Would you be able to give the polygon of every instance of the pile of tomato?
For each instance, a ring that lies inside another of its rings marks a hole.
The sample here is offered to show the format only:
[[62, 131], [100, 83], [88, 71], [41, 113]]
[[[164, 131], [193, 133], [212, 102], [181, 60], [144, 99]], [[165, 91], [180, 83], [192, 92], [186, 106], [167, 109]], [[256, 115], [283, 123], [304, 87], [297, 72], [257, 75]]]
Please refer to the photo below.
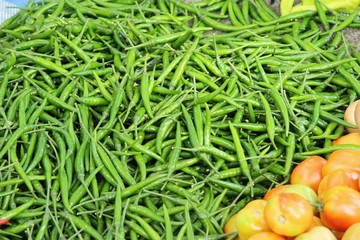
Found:
[[[255, 199], [250, 202], [227, 222], [223, 230], [230, 237], [237, 233], [237, 240], [260, 240], [264, 239], [271, 240], [338, 240], [353, 240], [360, 239], [360, 150], [340, 148], [331, 152], [326, 158], [319, 156], [312, 156], [299, 163], [292, 171], [289, 184], [278, 186], [269, 190], [262, 199]], [[347, 144], [360, 145], [360, 132], [351, 132], [333, 141], [333, 145]]]

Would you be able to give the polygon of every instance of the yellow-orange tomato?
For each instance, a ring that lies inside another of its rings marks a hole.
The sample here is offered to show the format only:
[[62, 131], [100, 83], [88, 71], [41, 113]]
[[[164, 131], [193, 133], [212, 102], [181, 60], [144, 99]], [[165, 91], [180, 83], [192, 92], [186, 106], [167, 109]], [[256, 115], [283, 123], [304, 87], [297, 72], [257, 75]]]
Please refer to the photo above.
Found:
[[356, 240], [360, 238], [360, 223], [356, 223], [352, 225], [343, 233], [342, 240]]
[[277, 234], [291, 237], [296, 236], [308, 230], [312, 223], [314, 214], [313, 213], [313, 208], [308, 200], [298, 194], [292, 193], [282, 193], [269, 199], [265, 207], [264, 212], [265, 219], [267, 224], [273, 232], [277, 233]]
[[[316, 216], [313, 216], [313, 220], [311, 225], [309, 226], [309, 230], [314, 227], [319, 226], [325, 226], [322, 223], [320, 218]], [[293, 240], [297, 237], [296, 236], [294, 237], [287, 237], [286, 240]]]
[[359, 192], [359, 173], [356, 171], [348, 169], [343, 169], [345, 170], [337, 170], [328, 174], [328, 175], [324, 176], [319, 185], [318, 191], [318, 195], [319, 199], [322, 199], [325, 193], [331, 188], [337, 186], [346, 186], [354, 189]]
[[360, 145], [360, 132], [355, 132], [357, 133], [349, 133], [340, 137], [332, 142], [332, 145], [347, 144], [351, 144]]
[[[233, 235], [237, 234], [236, 217], [237, 216], [236, 214], [232, 216], [226, 223], [224, 227], [224, 233], [226, 234], [230, 234], [225, 238], [229, 238], [233, 237]], [[239, 238], [234, 239], [237, 240], [239, 240]]]
[[337, 170], [346, 169], [351, 169], [356, 171], [360, 173], [360, 151], [354, 150], [336, 150], [330, 154], [326, 163], [323, 167], [322, 170], [322, 175], [323, 177]]
[[297, 240], [337, 240], [335, 236], [331, 231], [331, 230], [326, 227], [322, 226], [317, 226], [310, 229], [306, 232], [299, 235], [294, 239]]
[[304, 184], [310, 187], [316, 192], [317, 192], [318, 186], [322, 178], [322, 168], [327, 161], [323, 157], [317, 156], [312, 156], [308, 158], [299, 163], [293, 170], [290, 177], [290, 183], [293, 184]]
[[316, 216], [314, 216], [313, 219], [312, 223], [309, 228], [310, 229], [316, 226], [323, 226], [323, 223], [322, 223], [320, 218]]
[[286, 237], [283, 236], [270, 231], [265, 231], [267, 232], [260, 232], [253, 235], [249, 238], [247, 239], [250, 240], [286, 240]]
[[256, 233], [264, 231], [268, 231], [270, 230], [265, 220], [264, 215], [264, 209], [267, 203], [268, 202], [262, 199], [257, 199], [251, 201], [242, 209], [237, 213], [236, 222], [237, 229], [239, 238], [242, 240], [246, 240], [251, 236]]

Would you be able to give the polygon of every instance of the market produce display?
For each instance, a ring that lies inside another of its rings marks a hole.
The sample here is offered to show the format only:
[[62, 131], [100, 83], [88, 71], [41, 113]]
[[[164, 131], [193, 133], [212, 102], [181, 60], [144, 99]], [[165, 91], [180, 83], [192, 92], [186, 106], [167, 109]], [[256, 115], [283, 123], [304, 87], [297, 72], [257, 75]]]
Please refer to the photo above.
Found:
[[[329, 240], [333, 239], [354, 240], [360, 236], [360, 230], [359, 226], [360, 220], [360, 183], [358, 163], [360, 158], [347, 158], [347, 155], [359, 154], [359, 150], [334, 150], [327, 159], [314, 155], [304, 160], [294, 168], [291, 174], [290, 184], [280, 185], [268, 191], [262, 199], [252, 200], [230, 218], [224, 227], [224, 232], [237, 236], [237, 239], [259, 239], [264, 234], [269, 234], [269, 240], [274, 234], [274, 239], [314, 240], [319, 239]], [[349, 141], [349, 135], [353, 140], [355, 135], [360, 136], [360, 133], [349, 133], [333, 141], [333, 145], [341, 146], [345, 144], [359, 145], [359, 141]], [[310, 179], [302, 176], [313, 176], [317, 176]], [[247, 223], [243, 224], [246, 217]], [[343, 164], [344, 160], [349, 164]], [[351, 159], [351, 163], [347, 161]]]
[[[344, 172], [333, 179], [349, 179], [349, 186], [355, 186], [349, 167], [358, 172], [360, 167], [356, 161], [360, 151], [360, 145], [345, 134], [350, 130], [358, 128], [356, 122], [344, 118], [346, 107], [360, 98], [360, 53], [343, 37], [341, 29], [359, 27], [356, 10], [348, 15], [323, 9], [301, 11], [279, 16], [262, 0], [248, 1], [210, 0], [188, 3], [175, 0], [136, 1], [132, 0], [110, 1], [45, 0], [37, 3], [32, 1], [0, 26], [0, 239], [214, 239], [237, 238], [238, 230], [226, 223], [252, 219], [261, 223], [263, 231], [256, 236], [251, 230], [243, 230], [252, 239], [283, 239], [284, 235], [299, 236], [309, 230], [315, 215], [326, 221], [323, 227], [314, 229], [315, 234], [330, 229], [342, 232], [351, 225], [350, 235], [357, 231], [355, 222], [360, 222], [357, 218], [340, 211], [347, 225], [339, 226], [325, 210], [342, 202], [337, 196], [359, 196], [357, 188], [339, 189], [337, 182], [320, 183], [327, 168], [328, 174], [345, 166]], [[278, 222], [271, 220], [286, 200], [290, 207], [299, 206], [299, 219], [284, 211], [283, 215], [293, 219], [284, 234]], [[265, 218], [251, 215], [251, 209], [240, 219], [238, 211], [245, 211], [252, 201], [257, 201]], [[272, 188], [290, 185], [296, 187], [274, 195], [264, 199]], [[310, 170], [296, 170], [314, 156], [320, 156]], [[318, 189], [321, 185], [324, 190], [323, 205], [318, 205]], [[304, 172], [316, 172], [312, 178], [302, 178]], [[348, 161], [341, 161], [341, 154], [349, 154]], [[302, 229], [290, 227], [300, 221]], [[312, 184], [300, 186], [304, 179]]]

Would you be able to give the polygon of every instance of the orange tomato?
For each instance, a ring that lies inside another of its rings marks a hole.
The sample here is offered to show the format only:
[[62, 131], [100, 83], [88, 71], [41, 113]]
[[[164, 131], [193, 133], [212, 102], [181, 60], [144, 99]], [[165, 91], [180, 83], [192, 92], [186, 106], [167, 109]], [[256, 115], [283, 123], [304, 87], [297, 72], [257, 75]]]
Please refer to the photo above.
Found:
[[290, 184], [285, 184], [287, 185], [280, 185], [274, 188], [273, 188], [266, 192], [265, 196], [263, 198], [264, 200], [268, 200], [272, 197], [281, 193], [287, 188], [291, 186]]
[[253, 235], [249, 238], [247, 239], [250, 240], [286, 240], [286, 237], [283, 236], [270, 231], [265, 231], [267, 232], [260, 232]]
[[352, 225], [343, 233], [342, 240], [355, 240], [359, 239], [360, 235], [360, 223], [356, 223]]
[[[269, 200], [272, 197], [282, 193], [293, 193], [301, 195], [303, 197], [309, 201], [312, 206], [315, 206], [317, 203], [318, 198], [316, 192], [310, 187], [306, 185], [302, 184], [292, 184], [290, 185], [283, 185], [276, 188], [269, 192], [269, 194], [266, 194], [264, 198], [265, 200]], [[314, 213], [318, 210], [314, 207]]]
[[327, 162], [325, 158], [318, 156], [312, 156], [308, 158], [299, 163], [293, 170], [290, 177], [290, 183], [293, 184], [304, 184], [310, 187], [316, 192], [317, 192], [318, 186], [322, 178], [322, 168], [326, 162]]
[[319, 199], [322, 199], [325, 193], [331, 188], [335, 186], [346, 186], [354, 189], [358, 191], [359, 191], [359, 173], [353, 170], [347, 169], [343, 169], [345, 170], [337, 170], [328, 174], [328, 175], [324, 176], [319, 185], [318, 191], [318, 195]]
[[342, 186], [335, 186], [326, 192], [323, 198], [323, 207], [321, 212], [320, 217], [324, 225], [333, 230], [343, 232], [345, 231], [353, 224], [360, 222], [360, 192], [348, 187]]
[[310, 230], [312, 227], [319, 226], [323, 226], [323, 225], [320, 218], [316, 216], [314, 216], [313, 219], [312, 223], [309, 228]]
[[294, 239], [297, 240], [336, 240], [338, 239], [335, 236], [331, 231], [331, 230], [326, 227], [322, 226], [317, 226], [310, 229], [306, 232], [299, 235]]
[[308, 200], [298, 194], [292, 193], [282, 193], [269, 199], [265, 207], [264, 212], [264, 216], [267, 224], [273, 232], [277, 233], [277, 234], [291, 237], [296, 236], [306, 231], [311, 226], [313, 219], [313, 208]]
[[237, 213], [236, 222], [237, 229], [238, 235], [241, 240], [246, 240], [252, 235], [259, 232], [265, 231], [269, 231], [270, 229], [267, 224], [264, 217], [264, 209], [267, 203], [268, 202], [262, 199], [257, 199], [251, 201], [242, 209]]
[[[234, 236], [233, 235], [237, 234], [236, 218], [237, 216], [236, 214], [232, 216], [226, 223], [224, 227], [224, 233], [227, 234], [228, 234], [226, 238], [230, 238]], [[234, 239], [237, 240], [239, 240], [239, 238]]]
[[352, 132], [354, 133], [349, 133], [340, 137], [332, 142], [332, 145], [345, 144], [351, 144], [360, 145], [360, 133], [358, 132]]
[[354, 150], [336, 150], [330, 154], [326, 163], [323, 167], [322, 170], [322, 175], [323, 177], [337, 170], [346, 169], [351, 169], [356, 171], [360, 173], [360, 151]]

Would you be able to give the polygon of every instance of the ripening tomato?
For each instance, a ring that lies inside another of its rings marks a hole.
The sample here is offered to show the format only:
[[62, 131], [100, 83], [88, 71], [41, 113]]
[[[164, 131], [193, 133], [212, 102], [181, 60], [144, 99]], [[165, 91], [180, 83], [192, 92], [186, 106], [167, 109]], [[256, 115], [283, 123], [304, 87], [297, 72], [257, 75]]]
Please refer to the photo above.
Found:
[[[313, 220], [310, 226], [307, 231], [308, 231], [312, 228], [318, 226], [323, 226], [323, 225], [319, 217], [315, 216], [313, 216]], [[290, 240], [294, 240], [297, 236], [293, 237], [288, 237], [285, 239]]]
[[299, 163], [293, 170], [290, 177], [290, 183], [293, 184], [304, 184], [310, 187], [316, 192], [317, 192], [318, 186], [321, 180], [322, 176], [322, 168], [326, 162], [327, 162], [325, 158], [318, 156], [312, 156], [308, 158]]
[[288, 188], [284, 189], [283, 193], [293, 193], [298, 194], [308, 200], [310, 204], [314, 207], [314, 214], [316, 211], [315, 205], [316, 205], [318, 201], [318, 200], [316, 192], [310, 187], [306, 185], [302, 184], [291, 184]]
[[287, 185], [280, 185], [274, 188], [273, 188], [266, 192], [265, 196], [263, 198], [264, 200], [268, 200], [272, 197], [281, 193], [287, 188], [291, 186], [290, 184], [285, 184]]
[[300, 234], [306, 231], [311, 226], [313, 219], [313, 208], [308, 200], [298, 194], [292, 193], [282, 193], [269, 199], [265, 207], [264, 212], [265, 219], [267, 224], [273, 232], [278, 233], [276, 234], [292, 237]]
[[360, 132], [349, 133], [340, 137], [332, 142], [332, 145], [345, 144], [351, 144], [360, 145]]
[[352, 225], [343, 233], [342, 240], [355, 240], [359, 239], [360, 235], [360, 223], [356, 223]]
[[326, 192], [323, 198], [323, 205], [320, 217], [324, 225], [333, 230], [339, 231], [341, 232], [345, 231], [353, 224], [360, 222], [360, 192], [348, 187], [342, 186], [335, 186]]
[[335, 186], [346, 186], [354, 189], [359, 192], [359, 173], [353, 170], [347, 169], [343, 169], [345, 170], [337, 170], [325, 176], [324, 177], [321, 181], [319, 185], [318, 191], [318, 195], [319, 199], [322, 199], [327, 190]]
[[342, 169], [351, 169], [356, 171], [360, 173], [360, 151], [354, 150], [336, 150], [330, 154], [326, 163], [323, 167], [322, 170], [322, 175], [323, 177], [334, 171]]
[[264, 214], [264, 209], [268, 201], [261, 199], [257, 199], [251, 201], [242, 209], [237, 213], [236, 223], [238, 234], [241, 240], [246, 240], [252, 235], [258, 232], [266, 231], [270, 230], [268, 226], [265, 221]]
[[270, 240], [286, 240], [286, 237], [283, 236], [270, 231], [265, 231], [267, 232], [260, 232], [253, 235], [249, 238], [247, 239], [250, 240], [265, 240], [263, 239]]
[[[236, 214], [232, 216], [226, 223], [224, 227], [224, 233], [226, 234], [230, 234], [225, 238], [229, 238], [233, 237], [233, 235], [237, 234], [236, 218], [237, 216]], [[239, 240], [238, 236], [235, 240]]]
[[323, 226], [323, 225], [320, 218], [316, 216], [314, 216], [313, 219], [312, 223], [309, 228], [310, 229], [316, 226]]
[[269, 200], [272, 197], [281, 193], [287, 188], [291, 186], [290, 184], [286, 184], [284, 185], [280, 185], [267, 191], [263, 199], [265, 200]]
[[333, 233], [332, 234], [331, 230], [326, 227], [322, 226], [317, 226], [310, 229], [306, 232], [299, 235], [294, 239], [297, 240], [320, 240], [318, 239], [325, 240], [337, 240], [337, 239]]
[[[315, 206], [318, 200], [318, 198], [316, 192], [310, 187], [306, 185], [302, 184], [292, 184], [288, 185], [283, 185], [276, 188], [271, 192], [271, 190], [269, 191], [270, 193], [265, 195], [264, 200], [268, 200], [272, 197], [282, 193], [293, 193], [301, 195], [303, 197], [309, 201], [311, 205]], [[318, 210], [314, 207], [314, 213]]]

